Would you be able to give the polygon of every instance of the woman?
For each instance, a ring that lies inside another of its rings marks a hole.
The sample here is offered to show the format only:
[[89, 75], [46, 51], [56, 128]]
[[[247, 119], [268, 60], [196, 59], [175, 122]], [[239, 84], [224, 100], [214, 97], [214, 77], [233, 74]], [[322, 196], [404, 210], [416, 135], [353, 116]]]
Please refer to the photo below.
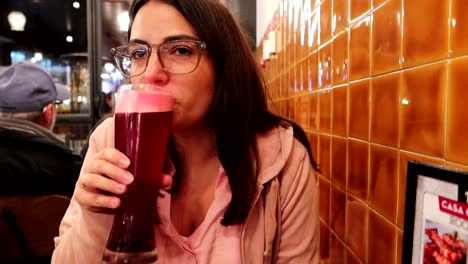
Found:
[[[129, 77], [132, 83], [150, 83], [171, 92], [175, 98], [174, 124], [168, 158], [175, 169], [175, 174], [164, 178], [170, 189], [162, 192], [158, 204], [161, 223], [154, 226], [160, 263], [319, 263], [319, 226], [317, 193], [314, 173], [317, 169], [304, 131], [292, 122], [268, 112], [263, 83], [257, 64], [239, 27], [224, 5], [217, 0], [137, 0], [131, 5], [130, 16], [129, 44], [115, 49], [113, 53], [123, 74]], [[101, 189], [118, 195], [123, 193], [134, 177], [124, 170], [131, 163], [124, 155], [113, 148], [113, 118], [108, 118], [91, 136], [90, 144], [71, 204], [61, 224], [59, 237], [55, 239], [56, 248], [53, 257], [54, 263], [99, 263], [111, 227], [112, 216], [94, 213], [88, 209], [93, 207], [116, 208], [120, 202], [117, 197], [104, 195], [95, 190]], [[125, 69], [121, 54], [132, 54], [132, 58], [147, 62], [137, 70], [134, 66]], [[169, 58], [175, 55], [193, 57], [189, 61], [174, 63]]]

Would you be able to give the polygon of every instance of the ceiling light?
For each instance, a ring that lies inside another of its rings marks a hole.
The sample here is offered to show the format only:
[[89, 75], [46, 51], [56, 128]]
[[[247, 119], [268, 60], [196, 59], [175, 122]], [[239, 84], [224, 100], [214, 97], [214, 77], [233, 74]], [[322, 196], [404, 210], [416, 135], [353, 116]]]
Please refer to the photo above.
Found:
[[21, 12], [17, 11], [13, 11], [9, 13], [8, 17], [8, 21], [10, 25], [11, 30], [14, 31], [24, 31], [24, 28], [26, 23], [26, 19], [25, 15]]
[[66, 38], [66, 41], [70, 43], [73, 42], [73, 37], [70, 35], [69, 34]]
[[129, 23], [129, 19], [128, 12], [124, 11], [117, 16], [117, 20], [119, 27], [120, 30], [123, 31], [128, 31]]
[[80, 7], [80, 3], [76, 1], [74, 1], [73, 4], [72, 4], [75, 9], [79, 9]]
[[114, 71], [115, 67], [112, 63], [107, 62], [107, 63], [104, 64], [104, 67], [105, 71], [110, 73]]

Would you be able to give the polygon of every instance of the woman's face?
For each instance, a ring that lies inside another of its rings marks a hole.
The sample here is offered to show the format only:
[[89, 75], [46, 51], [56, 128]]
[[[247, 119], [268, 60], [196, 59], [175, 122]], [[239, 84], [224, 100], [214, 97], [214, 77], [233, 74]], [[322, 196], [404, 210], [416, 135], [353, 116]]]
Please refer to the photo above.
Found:
[[[175, 99], [174, 114], [174, 132], [181, 131], [188, 129], [195, 129], [206, 125], [206, 117], [213, 95], [215, 84], [215, 76], [214, 67], [206, 52], [203, 50], [198, 67], [193, 72], [186, 74], [176, 74], [164, 71], [163, 67], [157, 57], [156, 49], [153, 45], [153, 51], [149, 59], [148, 65], [144, 73], [131, 79], [132, 83], [146, 83], [153, 84], [159, 88], [171, 92]], [[180, 39], [191, 39], [200, 40], [195, 31], [188, 21], [172, 6], [158, 1], [157, 1], [149, 1], [140, 8], [135, 17], [132, 25], [130, 41], [143, 41], [149, 44], [158, 44], [163, 43], [169, 40]]]

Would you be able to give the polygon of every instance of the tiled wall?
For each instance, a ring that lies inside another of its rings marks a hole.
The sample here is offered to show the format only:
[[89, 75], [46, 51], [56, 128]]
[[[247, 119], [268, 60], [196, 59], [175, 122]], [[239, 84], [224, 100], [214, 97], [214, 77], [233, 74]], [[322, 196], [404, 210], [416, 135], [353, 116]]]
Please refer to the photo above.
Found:
[[466, 134], [468, 130], [468, 21], [468, 0], [284, 0], [278, 8], [279, 15], [277, 33], [278, 43], [277, 56], [269, 61], [264, 72], [272, 100], [271, 107], [280, 113], [296, 120], [306, 129], [313, 147], [313, 151], [322, 171], [318, 178], [320, 198], [321, 238], [321, 257], [325, 263], [400, 263], [402, 242], [407, 161], [415, 159], [448, 166], [468, 169], [468, 142]]

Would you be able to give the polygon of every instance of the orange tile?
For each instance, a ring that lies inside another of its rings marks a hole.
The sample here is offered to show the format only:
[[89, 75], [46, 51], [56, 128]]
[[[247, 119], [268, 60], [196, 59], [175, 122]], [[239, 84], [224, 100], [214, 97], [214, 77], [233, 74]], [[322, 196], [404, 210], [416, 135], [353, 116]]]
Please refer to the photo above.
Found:
[[329, 218], [330, 210], [330, 184], [327, 180], [322, 177], [319, 177], [318, 184], [319, 182], [319, 209], [320, 217], [328, 226], [330, 217]]
[[346, 253], [347, 253], [346, 259], [347, 263], [348, 264], [361, 264], [364, 262], [359, 261], [359, 259], [351, 253], [352, 252], [348, 250]]
[[318, 52], [318, 84], [321, 89], [330, 87], [330, 86], [332, 82], [332, 78], [331, 51], [331, 44], [327, 44], [327, 45], [321, 48]]
[[310, 96], [309, 109], [309, 127], [311, 131], [318, 131], [319, 118], [318, 107], [318, 98], [319, 94], [315, 92], [313, 94], [312, 92]]
[[349, 133], [348, 131], [350, 137], [356, 138], [364, 140], [368, 140], [369, 136], [369, 103], [370, 81], [369, 79], [349, 84]]
[[370, 121], [370, 141], [377, 143], [394, 147], [398, 147], [399, 105], [399, 94], [401, 82], [401, 74], [399, 73], [385, 75], [376, 78], [372, 78], [371, 93], [372, 95], [370, 105], [371, 120]]
[[332, 15], [333, 23], [331, 24], [335, 26], [335, 28], [332, 28], [332, 32], [334, 36], [338, 34], [343, 30], [347, 28], [349, 23], [349, 16], [348, 11], [349, 7], [348, 0], [333, 0], [333, 4]]
[[326, 43], [331, 38], [332, 12], [331, 14], [332, 8], [332, 1], [330, 0], [325, 0], [321, 3], [320, 8], [320, 44]]
[[413, 0], [411, 1], [403, 1], [404, 5], [403, 44], [404, 68], [408, 67], [436, 61], [447, 57], [449, 48], [449, 41], [448, 34], [449, 26], [447, 22], [449, 17], [449, 0]]
[[451, 42], [450, 47], [452, 57], [468, 54], [468, 17], [466, 14], [466, 10], [468, 10], [468, 1], [464, 0], [452, 0], [451, 3], [452, 10], [451, 13], [452, 15], [450, 23], [451, 29]]
[[447, 159], [453, 161], [465, 164], [468, 164], [468, 143], [465, 132], [468, 131], [468, 109], [466, 106], [466, 99], [468, 95], [468, 76], [467, 72], [468, 66], [468, 58], [465, 57], [449, 62], [449, 83], [450, 81], [448, 96], [448, 121], [447, 150]]
[[323, 260], [328, 260], [329, 258], [329, 253], [330, 241], [329, 237], [330, 235], [329, 228], [322, 222], [320, 222], [320, 259]]
[[371, 8], [371, 1], [369, 0], [349, 0], [350, 6], [350, 10], [351, 20], [353, 20], [367, 12], [369, 12]]
[[369, 148], [369, 144], [365, 142], [348, 139], [348, 182], [348, 189], [347, 187], [348, 192], [352, 194], [365, 201], [367, 201], [368, 197], [368, 176]]
[[302, 65], [303, 75], [303, 81], [304, 91], [310, 93], [312, 90], [312, 84], [311, 79], [312, 75], [311, 72], [311, 68], [309, 65], [309, 61], [308, 57], [303, 61]]
[[399, 170], [398, 205], [397, 226], [401, 229], [403, 228], [404, 218], [404, 214], [406, 194], [407, 165], [409, 161], [415, 160], [425, 162], [434, 163], [432, 164], [443, 165], [445, 160], [431, 157], [427, 156], [423, 156], [413, 153], [402, 151], [400, 151]]
[[318, 135], [316, 133], [312, 132], [311, 131], [308, 135], [308, 138], [311, 146], [313, 157], [315, 161], [318, 161]]
[[310, 80], [312, 89], [312, 91], [315, 91], [319, 89], [320, 88], [318, 82], [318, 52], [313, 52], [308, 58], [308, 68], [310, 76]]
[[328, 90], [320, 91], [319, 94], [319, 116], [320, 120], [319, 127], [319, 131], [325, 133], [330, 133], [331, 131], [331, 103], [332, 105], [331, 96], [331, 91], [329, 88]]
[[298, 120], [299, 125], [304, 129], [309, 129], [309, 113], [310, 105], [309, 107], [310, 101], [310, 96], [307, 94], [300, 97], [300, 110]]
[[468, 165], [460, 164], [451, 162], [447, 162], [446, 165], [446, 167], [455, 169], [464, 171], [468, 171]]
[[396, 70], [401, 68], [400, 60], [401, 52], [401, 27], [402, 7], [401, 0], [389, 0], [373, 13], [372, 42], [372, 76]]
[[288, 100], [288, 117], [294, 120], [295, 118], [295, 98], [291, 97]]
[[377, 145], [371, 144], [370, 149], [370, 160], [369, 205], [394, 224], [396, 224], [397, 208], [398, 180], [398, 150]]
[[340, 239], [344, 241], [345, 237], [346, 206], [346, 195], [347, 194], [333, 185], [331, 187], [330, 214], [330, 228], [337, 234]]
[[346, 190], [346, 168], [347, 156], [346, 158], [347, 152], [347, 142], [346, 138], [332, 137], [331, 148], [332, 148], [331, 167], [331, 179], [332, 183], [336, 185], [343, 190]]
[[339, 36], [335, 38], [332, 44], [333, 61], [332, 66], [333, 77], [332, 80], [334, 85], [344, 83], [348, 81], [348, 67], [349, 63], [348, 56], [348, 47], [349, 39], [348, 30], [344, 30]]
[[395, 227], [378, 215], [371, 209], [369, 212], [368, 248], [368, 263], [391, 264], [395, 264], [396, 252], [396, 227]]
[[332, 88], [332, 134], [345, 137], [347, 136], [347, 124], [348, 102], [347, 104], [348, 98], [348, 86], [347, 85], [343, 86]]
[[371, 39], [370, 28], [370, 17], [368, 16], [362, 20], [354, 24], [351, 29], [350, 34], [350, 42], [349, 55], [350, 59], [349, 75], [350, 81], [359, 79], [367, 77], [370, 75], [370, 43]]
[[360, 261], [365, 262], [366, 256], [367, 229], [368, 217], [368, 210], [366, 205], [359, 201], [348, 196], [347, 205], [346, 240], [346, 244], [358, 258]]
[[397, 249], [396, 260], [397, 262], [395, 263], [402, 263], [402, 255], [403, 237], [403, 232], [401, 230], [397, 230], [397, 246], [396, 251]]
[[373, 8], [375, 9], [379, 7], [381, 5], [390, 0], [373, 0]]
[[321, 171], [321, 175], [327, 179], [330, 180], [330, 165], [331, 153], [330, 155], [331, 141], [330, 136], [329, 136], [321, 134], [319, 136], [319, 151], [318, 153], [319, 157], [318, 164], [319, 162], [319, 167]]
[[320, 17], [319, 12], [315, 12], [312, 16], [309, 22], [308, 20], [306, 30], [308, 30], [308, 38], [309, 36], [307, 43], [310, 50], [315, 51], [319, 45], [319, 37]]
[[343, 243], [335, 234], [331, 233], [330, 236], [330, 248], [329, 253], [330, 255], [328, 264], [335, 264], [346, 263], [346, 249]]
[[399, 135], [400, 139], [400, 148], [411, 151], [438, 157], [444, 157], [444, 148], [445, 114], [446, 110], [445, 97], [447, 81], [447, 62], [440, 62], [442, 63], [433, 64], [408, 70], [403, 72], [403, 80], [400, 93], [401, 98], [400, 113], [401, 114]]

